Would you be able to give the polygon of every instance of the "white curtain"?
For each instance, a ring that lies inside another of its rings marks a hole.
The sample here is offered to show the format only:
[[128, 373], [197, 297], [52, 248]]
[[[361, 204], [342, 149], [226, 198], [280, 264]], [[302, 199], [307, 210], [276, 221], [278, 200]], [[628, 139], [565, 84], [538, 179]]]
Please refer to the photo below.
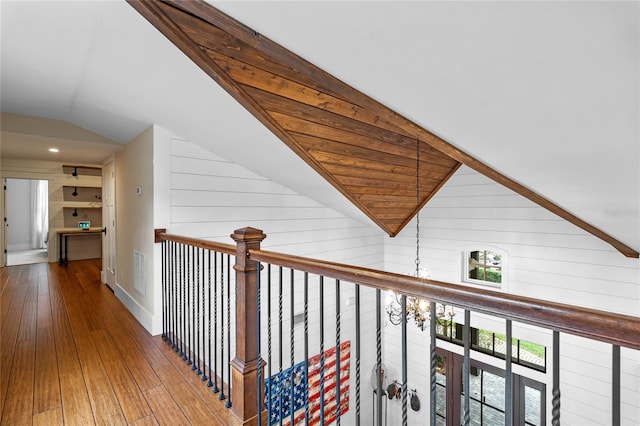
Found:
[[44, 180], [35, 180], [31, 182], [31, 197], [32, 215], [31, 219], [32, 223], [31, 242], [31, 248], [36, 249], [47, 248], [49, 227], [48, 198], [49, 198], [48, 189], [48, 181]]

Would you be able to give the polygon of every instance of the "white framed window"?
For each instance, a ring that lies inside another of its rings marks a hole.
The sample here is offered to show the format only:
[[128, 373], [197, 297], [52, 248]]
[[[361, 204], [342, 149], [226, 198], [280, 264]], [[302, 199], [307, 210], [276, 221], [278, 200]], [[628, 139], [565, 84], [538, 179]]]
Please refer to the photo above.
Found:
[[506, 280], [506, 269], [505, 267], [507, 259], [506, 253], [498, 249], [487, 247], [479, 247], [466, 250], [463, 253], [463, 268], [462, 281], [467, 283], [498, 288], [503, 288]]

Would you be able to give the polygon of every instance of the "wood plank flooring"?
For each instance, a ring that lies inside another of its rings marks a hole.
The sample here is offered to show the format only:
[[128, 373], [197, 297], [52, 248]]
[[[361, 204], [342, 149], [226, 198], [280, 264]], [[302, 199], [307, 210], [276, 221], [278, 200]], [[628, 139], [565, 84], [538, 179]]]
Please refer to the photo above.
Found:
[[116, 425], [142, 425], [227, 424], [227, 408], [158, 336], [150, 336], [106, 286], [100, 283], [100, 260], [71, 261], [66, 267], [54, 263], [13, 266], [0, 268], [0, 321], [1, 325], [0, 350], [0, 424], [5, 425], [88, 425], [93, 424]]

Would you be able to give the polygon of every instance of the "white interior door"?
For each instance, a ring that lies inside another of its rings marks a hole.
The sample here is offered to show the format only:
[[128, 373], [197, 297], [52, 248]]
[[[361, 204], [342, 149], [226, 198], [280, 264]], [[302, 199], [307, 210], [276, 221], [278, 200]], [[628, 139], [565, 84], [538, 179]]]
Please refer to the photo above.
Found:
[[103, 282], [113, 290], [115, 289], [116, 275], [116, 243], [115, 198], [115, 160], [112, 159], [103, 165], [103, 186], [102, 204], [103, 212], [103, 232], [106, 232], [103, 236], [103, 253], [102, 257], [103, 267]]
[[7, 186], [6, 185], [6, 178], [3, 178], [2, 181], [3, 188], [2, 195], [0, 202], [2, 203], [2, 207], [0, 208], [0, 212], [2, 215], [3, 220], [2, 223], [2, 228], [0, 232], [0, 246], [2, 253], [0, 257], [0, 267], [3, 267], [7, 265], [7, 236], [6, 238], [8, 224], [7, 220], [6, 199]]

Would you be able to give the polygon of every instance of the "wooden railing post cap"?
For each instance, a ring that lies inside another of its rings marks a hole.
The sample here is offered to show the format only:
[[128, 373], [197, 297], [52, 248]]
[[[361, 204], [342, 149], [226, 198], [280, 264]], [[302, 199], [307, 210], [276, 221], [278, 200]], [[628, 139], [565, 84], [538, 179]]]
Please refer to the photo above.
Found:
[[159, 229], [155, 229], [154, 232], [154, 241], [155, 243], [159, 243], [162, 242], [161, 235], [166, 233], [166, 228], [163, 228]]
[[266, 238], [266, 234], [264, 234], [262, 230], [250, 227], [247, 227], [235, 230], [231, 237], [234, 241], [238, 242], [243, 241], [261, 241]]

